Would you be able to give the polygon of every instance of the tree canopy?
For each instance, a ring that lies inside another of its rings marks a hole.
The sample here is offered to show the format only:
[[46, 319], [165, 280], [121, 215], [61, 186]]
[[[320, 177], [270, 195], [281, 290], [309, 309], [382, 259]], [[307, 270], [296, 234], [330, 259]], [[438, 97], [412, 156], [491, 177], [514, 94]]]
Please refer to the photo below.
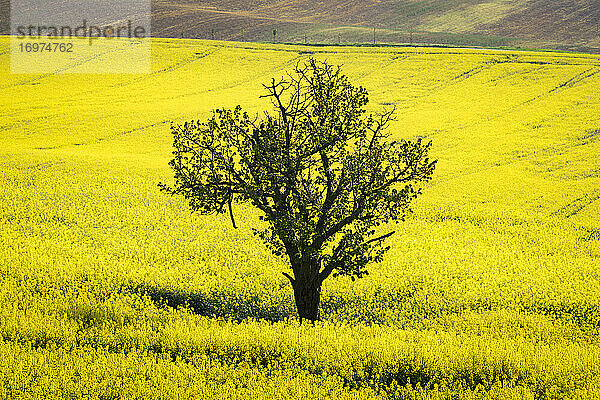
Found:
[[395, 108], [376, 114], [367, 114], [368, 93], [363, 87], [352, 85], [340, 68], [311, 58], [306, 63], [297, 65], [287, 76], [264, 85], [265, 95], [261, 96], [270, 100], [272, 111], [252, 118], [238, 106], [233, 109], [217, 109], [207, 121], [193, 121], [171, 127], [174, 140], [173, 158], [170, 162], [175, 178], [174, 186], [160, 185], [168, 193], [182, 195], [187, 199], [192, 210], [205, 214], [229, 213], [232, 224], [236, 227], [232, 203], [248, 203], [259, 209], [267, 227], [254, 232], [276, 255], [288, 257], [292, 274], [283, 272], [293, 286], [299, 317], [315, 321], [318, 317], [321, 283], [331, 275], [347, 275], [353, 279], [367, 274], [367, 264], [380, 261], [389, 247], [384, 244], [394, 231], [382, 232], [381, 223], [404, 221], [411, 202], [422, 192], [417, 183], [428, 181], [432, 176], [436, 162], [428, 158], [431, 141], [395, 139], [398, 135], [386, 131], [394, 117]]

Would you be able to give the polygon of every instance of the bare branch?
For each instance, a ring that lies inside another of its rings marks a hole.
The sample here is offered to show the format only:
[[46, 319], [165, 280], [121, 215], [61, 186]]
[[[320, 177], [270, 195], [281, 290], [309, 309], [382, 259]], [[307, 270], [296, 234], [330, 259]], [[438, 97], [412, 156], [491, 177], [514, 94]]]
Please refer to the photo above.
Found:
[[394, 232], [396, 231], [391, 231], [391, 232], [369, 240], [363, 243], [364, 245], [369, 244], [376, 241], [381, 241], [386, 239], [396, 233]]
[[237, 228], [234, 217], [232, 207], [232, 196], [230, 196], [228, 200], [228, 207], [231, 219], [232, 225], [234, 229], [238, 229]]
[[283, 272], [282, 273], [285, 277], [289, 279], [293, 286], [294, 282], [295, 284], [295, 279], [288, 274], [289, 273]]

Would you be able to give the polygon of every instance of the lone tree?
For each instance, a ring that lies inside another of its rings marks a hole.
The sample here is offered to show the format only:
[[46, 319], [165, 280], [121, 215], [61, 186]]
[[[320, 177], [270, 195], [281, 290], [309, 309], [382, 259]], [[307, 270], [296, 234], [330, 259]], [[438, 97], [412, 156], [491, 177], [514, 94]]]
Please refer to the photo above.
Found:
[[241, 108], [216, 110], [207, 122], [193, 121], [171, 127], [174, 140], [174, 157], [169, 163], [174, 171], [175, 185], [171, 187], [161, 183], [161, 189], [171, 194], [183, 195], [189, 202], [191, 209], [202, 214], [229, 213], [232, 224], [236, 227], [232, 203], [249, 203], [260, 210], [266, 228], [253, 230], [275, 255], [289, 258], [291, 273], [283, 272], [292, 284], [299, 319], [319, 320], [320, 291], [323, 281], [330, 276], [348, 275], [353, 279], [367, 274], [366, 266], [371, 262], [378, 262], [389, 248], [383, 244], [394, 232], [383, 233], [379, 227], [383, 222], [403, 220], [413, 199], [422, 191], [413, 185], [430, 179], [436, 163], [427, 157], [432, 142], [392, 140], [385, 130], [393, 118], [394, 110], [385, 110], [379, 114], [366, 114], [367, 90], [352, 85], [338, 67], [311, 59], [303, 64], [298, 64], [288, 76], [263, 86], [273, 106], [273, 113], [265, 112], [263, 117], [250, 118]]

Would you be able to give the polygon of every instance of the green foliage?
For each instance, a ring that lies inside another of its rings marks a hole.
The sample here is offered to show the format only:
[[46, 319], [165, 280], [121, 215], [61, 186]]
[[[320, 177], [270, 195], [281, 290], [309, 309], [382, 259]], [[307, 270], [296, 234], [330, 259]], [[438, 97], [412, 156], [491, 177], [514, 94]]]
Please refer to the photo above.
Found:
[[[312, 292], [319, 292], [321, 283], [332, 274], [359, 277], [366, 275], [366, 266], [372, 262], [380, 262], [388, 248], [382, 245], [392, 232], [373, 238], [380, 223], [403, 220], [410, 203], [421, 192], [412, 185], [431, 179], [435, 164], [427, 156], [431, 143], [389, 140], [386, 130], [393, 116], [393, 110], [379, 115], [365, 117], [368, 95], [363, 87], [354, 87], [340, 70], [311, 58], [306, 64], [297, 66], [289, 78], [265, 86], [276, 115], [265, 113], [264, 119], [251, 119], [238, 105], [233, 111], [225, 109], [216, 110], [207, 122], [193, 122], [171, 127], [174, 138], [174, 157], [169, 164], [175, 172], [175, 188], [162, 184], [161, 188], [171, 194], [181, 194], [188, 200], [191, 208], [204, 214], [229, 212], [235, 229], [232, 202], [250, 203], [262, 212], [261, 219], [267, 223], [267, 229], [254, 231], [272, 250], [275, 255], [287, 255], [295, 277], [289, 276], [296, 295], [299, 314], [303, 319], [302, 299], [312, 295], [298, 288], [308, 283]], [[318, 294], [309, 306], [311, 319], [318, 314]]]

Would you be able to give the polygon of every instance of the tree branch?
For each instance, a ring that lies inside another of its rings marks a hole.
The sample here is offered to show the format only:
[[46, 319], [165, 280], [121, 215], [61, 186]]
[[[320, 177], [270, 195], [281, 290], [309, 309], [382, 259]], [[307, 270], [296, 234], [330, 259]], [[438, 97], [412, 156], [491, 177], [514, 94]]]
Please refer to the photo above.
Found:
[[283, 272], [282, 273], [283, 275], [290, 280], [291, 284], [294, 285], [295, 283], [295, 279], [288, 274], [289, 273]]
[[228, 207], [231, 219], [232, 224], [234, 229], [237, 229], [232, 209], [232, 196], [230, 195], [228, 202]]
[[362, 245], [365, 245], [373, 242], [378, 241], [384, 240], [391, 236], [396, 232], [394, 231], [388, 233], [383, 235], [376, 238], [371, 239], [363, 243]]

